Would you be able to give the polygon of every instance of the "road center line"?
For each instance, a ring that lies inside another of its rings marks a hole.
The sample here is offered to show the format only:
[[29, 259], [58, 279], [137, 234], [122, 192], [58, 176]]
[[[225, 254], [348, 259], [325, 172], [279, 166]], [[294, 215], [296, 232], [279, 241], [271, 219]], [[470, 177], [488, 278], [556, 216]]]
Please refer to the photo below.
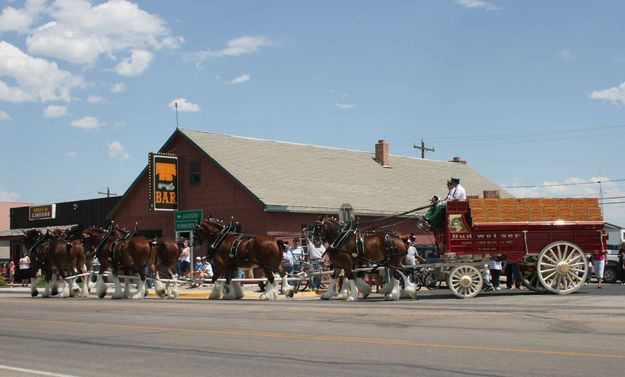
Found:
[[625, 360], [625, 354], [588, 353], [584, 352], [560, 351], [537, 349], [509, 348], [502, 348], [486, 346], [455, 344], [425, 343], [404, 339], [388, 339], [323, 335], [303, 333], [264, 332], [249, 330], [227, 330], [190, 328], [178, 327], [174, 328], [138, 325], [107, 324], [88, 322], [71, 322], [55, 320], [42, 320], [0, 316], [5, 321], [11, 320], [25, 322], [62, 325], [74, 327], [81, 324], [87, 326], [114, 329], [125, 329], [141, 331], [184, 332], [196, 334], [201, 333], [213, 335], [230, 335], [248, 337], [260, 337], [280, 339], [318, 341], [325, 342], [329, 341], [359, 344], [390, 345], [424, 348], [451, 349], [459, 350], [533, 354], [608, 359]]

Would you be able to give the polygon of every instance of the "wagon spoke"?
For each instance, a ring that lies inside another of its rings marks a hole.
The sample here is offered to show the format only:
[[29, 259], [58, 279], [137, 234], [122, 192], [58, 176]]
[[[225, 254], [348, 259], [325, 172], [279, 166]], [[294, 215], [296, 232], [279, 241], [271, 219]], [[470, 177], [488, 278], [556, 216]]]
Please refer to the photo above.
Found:
[[558, 273], [555, 271], [553, 271], [553, 272], [545, 276], [543, 276], [543, 279], [546, 281], [552, 278]]
[[547, 259], [547, 262], [549, 262], [555, 265], [556, 264], [558, 263], [558, 260], [555, 259], [550, 257], [545, 254], [544, 259]]

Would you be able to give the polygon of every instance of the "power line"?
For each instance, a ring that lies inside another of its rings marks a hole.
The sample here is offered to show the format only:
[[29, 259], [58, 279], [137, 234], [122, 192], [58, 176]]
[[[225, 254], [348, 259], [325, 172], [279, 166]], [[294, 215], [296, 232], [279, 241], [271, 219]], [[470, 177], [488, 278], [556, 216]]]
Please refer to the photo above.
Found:
[[510, 189], [519, 188], [533, 188], [550, 187], [569, 186], [584, 185], [595, 184], [606, 183], [617, 182], [621, 182], [625, 181], [625, 177], [624, 179], [604, 180], [591, 181], [587, 182], [567, 183], [555, 184], [533, 185], [511, 186], [502, 186], [500, 187]]
[[[441, 149], [453, 148], [480, 146], [516, 144], [542, 142], [549, 142], [578, 139], [593, 137], [603, 137], [621, 134], [625, 134], [625, 125], [612, 126], [581, 128], [561, 130], [526, 132], [521, 132], [506, 134], [493, 134], [454, 136], [423, 137], [425, 138], [436, 141]], [[388, 141], [395, 146], [402, 146], [415, 143], [403, 141]], [[546, 136], [559, 136], [556, 138], [543, 138]], [[460, 140], [463, 144], [455, 144]], [[570, 135], [563, 137], [557, 135]]]

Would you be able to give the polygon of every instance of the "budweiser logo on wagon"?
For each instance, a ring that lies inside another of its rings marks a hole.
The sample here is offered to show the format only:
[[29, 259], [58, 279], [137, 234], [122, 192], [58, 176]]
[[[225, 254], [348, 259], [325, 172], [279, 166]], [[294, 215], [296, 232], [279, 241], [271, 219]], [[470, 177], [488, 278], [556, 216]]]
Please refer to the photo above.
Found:
[[170, 154], [165, 154], [149, 153], [148, 173], [149, 203], [149, 209], [157, 211], [173, 211], [178, 209], [178, 157]]

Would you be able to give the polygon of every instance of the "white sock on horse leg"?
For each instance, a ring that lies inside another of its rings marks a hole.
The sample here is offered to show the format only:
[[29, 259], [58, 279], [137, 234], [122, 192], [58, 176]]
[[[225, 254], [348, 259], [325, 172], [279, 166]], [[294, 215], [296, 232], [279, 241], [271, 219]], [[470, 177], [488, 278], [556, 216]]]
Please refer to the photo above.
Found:
[[372, 289], [370, 285], [365, 282], [360, 276], [355, 279], [355, 283], [359, 293], [362, 297], [364, 299], [368, 297], [371, 292]]
[[336, 278], [332, 277], [327, 289], [324, 293], [324, 294], [319, 297], [322, 299], [327, 300], [337, 295], [335, 283], [336, 283]]
[[348, 299], [347, 297], [347, 301], [357, 301], [358, 299], [358, 289], [356, 283], [356, 281], [350, 279], [348, 280], [349, 284], [350, 293]]
[[348, 280], [347, 277], [340, 277], [339, 279], [340, 283], [342, 280], [342, 284], [340, 292], [337, 293], [336, 298], [340, 300], [344, 300], [348, 298], [349, 294], [348, 286], [349, 282], [349, 278]]

